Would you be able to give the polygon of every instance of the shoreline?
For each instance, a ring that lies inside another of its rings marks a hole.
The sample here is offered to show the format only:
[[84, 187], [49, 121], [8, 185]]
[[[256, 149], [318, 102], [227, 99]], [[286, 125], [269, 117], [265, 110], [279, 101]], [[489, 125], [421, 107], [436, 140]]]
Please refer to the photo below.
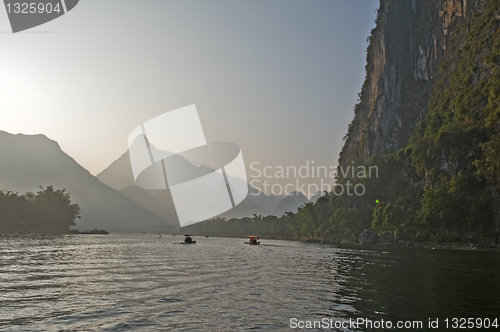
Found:
[[396, 240], [392, 243], [361, 244], [357, 241], [351, 241], [347, 240], [339, 241], [328, 241], [323, 238], [313, 237], [306, 238], [304, 237], [292, 237], [288, 238], [282, 237], [274, 237], [269, 239], [296, 241], [310, 243], [316, 243], [340, 245], [345, 245], [359, 247], [399, 247], [433, 249], [463, 250], [471, 250], [494, 251], [500, 251], [500, 244], [495, 247], [491, 247], [480, 245], [476, 245], [465, 242], [443, 242], [439, 243], [431, 241]]
[[99, 234], [106, 235], [110, 233], [108, 231], [102, 230], [81, 231], [77, 230], [16, 230], [12, 229], [0, 228], [0, 236], [11, 235], [72, 235], [77, 234], [75, 235], [81, 234], [85, 235], [94, 234]]
[[[436, 249], [459, 250], [497, 251], [500, 251], [500, 244], [495, 247], [491, 247], [480, 245], [476, 245], [465, 242], [443, 242], [439, 243], [431, 241], [420, 241], [400, 240], [396, 240], [392, 243], [361, 244], [357, 241], [348, 240], [336, 241], [328, 240], [321, 237], [264, 237], [260, 236], [260, 241], [271, 240], [276, 240], [293, 241], [307, 243], [313, 243], [365, 248], [368, 247], [395, 247], [418, 248], [434, 250]], [[209, 235], [209, 237], [223, 238], [246, 239], [246, 236], [225, 236]], [[199, 237], [206, 237], [203, 235], [193, 235]]]
[[[437, 249], [460, 250], [500, 251], [500, 244], [495, 247], [480, 245], [464, 242], [443, 242], [439, 243], [431, 241], [396, 240], [392, 243], [361, 244], [357, 241], [348, 240], [336, 241], [329, 240], [321, 237], [279, 237], [261, 237], [261, 240], [280, 240], [310, 243], [327, 244], [352, 247], [395, 247], [420, 248], [433, 250]], [[0, 236], [11, 235], [90, 235], [94, 234], [101, 235], [105, 235], [110, 234], [106, 231], [102, 230], [85, 231], [73, 230], [51, 230], [37, 231], [17, 230], [0, 228]], [[235, 236], [231, 237], [224, 236], [210, 235], [210, 237], [239, 239], [244, 237]], [[206, 237], [203, 235], [195, 235], [193, 236]], [[129, 233], [132, 234], [141, 234], [139, 233]]]

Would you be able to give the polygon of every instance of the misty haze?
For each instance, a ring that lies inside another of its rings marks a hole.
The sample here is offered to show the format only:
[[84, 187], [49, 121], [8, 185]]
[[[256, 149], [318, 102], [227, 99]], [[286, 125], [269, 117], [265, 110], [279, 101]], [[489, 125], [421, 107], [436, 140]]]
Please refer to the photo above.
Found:
[[0, 12], [0, 240], [0, 331], [385, 331], [500, 330], [500, 2], [493, 0], [413, 0], [321, 1], [181, 0], [157, 1], [38, 0], [31, 3], [7, 0]]

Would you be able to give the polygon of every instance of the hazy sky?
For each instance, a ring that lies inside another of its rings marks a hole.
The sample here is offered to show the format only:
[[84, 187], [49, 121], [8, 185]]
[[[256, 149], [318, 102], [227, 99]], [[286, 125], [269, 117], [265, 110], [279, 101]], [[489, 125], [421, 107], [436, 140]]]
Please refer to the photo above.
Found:
[[93, 174], [97, 174], [126, 151], [128, 134], [143, 122], [162, 113], [196, 103], [207, 141], [233, 141], [241, 146], [247, 167], [254, 161], [267, 165], [304, 165], [308, 159], [319, 165], [336, 165], [348, 124], [353, 119], [353, 109], [364, 78], [366, 40], [374, 24], [378, 0], [353, 1], [315, 0], [311, 1], [277, 0], [177, 1], [83, 0], [68, 14], [24, 33], [12, 34], [5, 10], [0, 8], [0, 129], [11, 133], [44, 134], [60, 143], [63, 149]]

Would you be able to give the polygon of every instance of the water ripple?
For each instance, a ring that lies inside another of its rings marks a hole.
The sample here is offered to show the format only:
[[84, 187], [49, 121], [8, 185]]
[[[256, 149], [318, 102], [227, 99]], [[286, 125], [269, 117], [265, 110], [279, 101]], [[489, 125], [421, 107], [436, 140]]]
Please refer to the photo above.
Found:
[[[500, 284], [496, 281], [500, 264], [498, 253], [464, 253], [460, 256], [433, 251], [344, 248], [295, 242], [263, 240], [267, 246], [245, 246], [242, 239], [197, 238], [197, 245], [176, 245], [180, 237], [112, 234], [108, 236], [90, 235], [0, 237], [0, 329], [9, 331], [162, 331], [166, 329], [182, 331], [264, 331], [289, 330], [289, 318], [308, 319], [330, 318], [335, 319], [389, 317], [397, 318], [423, 316], [433, 317], [444, 313], [455, 314], [476, 313], [483, 317], [489, 313], [500, 312], [498, 303]], [[450, 293], [450, 286], [470, 287], [470, 292]], [[481, 285], [497, 286], [496, 291], [485, 289]], [[457, 276], [457, 271], [467, 271]], [[481, 263], [488, 268], [479, 268]]]

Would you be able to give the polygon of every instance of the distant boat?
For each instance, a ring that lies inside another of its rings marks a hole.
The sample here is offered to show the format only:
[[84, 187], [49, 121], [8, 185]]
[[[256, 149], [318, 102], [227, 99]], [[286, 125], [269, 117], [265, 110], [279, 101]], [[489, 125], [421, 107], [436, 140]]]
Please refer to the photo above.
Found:
[[109, 233], [109, 232], [105, 230], [94, 229], [90, 231], [79, 232], [79, 234], [97, 234], [108, 235]]
[[254, 245], [258, 245], [261, 243], [257, 240], [259, 240], [259, 237], [255, 238], [255, 236], [249, 236], [249, 238], [250, 238], [248, 242], [245, 242], [245, 244]]
[[208, 233], [206, 236], [205, 234], [205, 238], [209, 238], [209, 237]]
[[184, 242], [182, 243], [185, 244], [196, 244], [196, 241], [193, 241], [190, 235], [183, 235], [186, 237]]

